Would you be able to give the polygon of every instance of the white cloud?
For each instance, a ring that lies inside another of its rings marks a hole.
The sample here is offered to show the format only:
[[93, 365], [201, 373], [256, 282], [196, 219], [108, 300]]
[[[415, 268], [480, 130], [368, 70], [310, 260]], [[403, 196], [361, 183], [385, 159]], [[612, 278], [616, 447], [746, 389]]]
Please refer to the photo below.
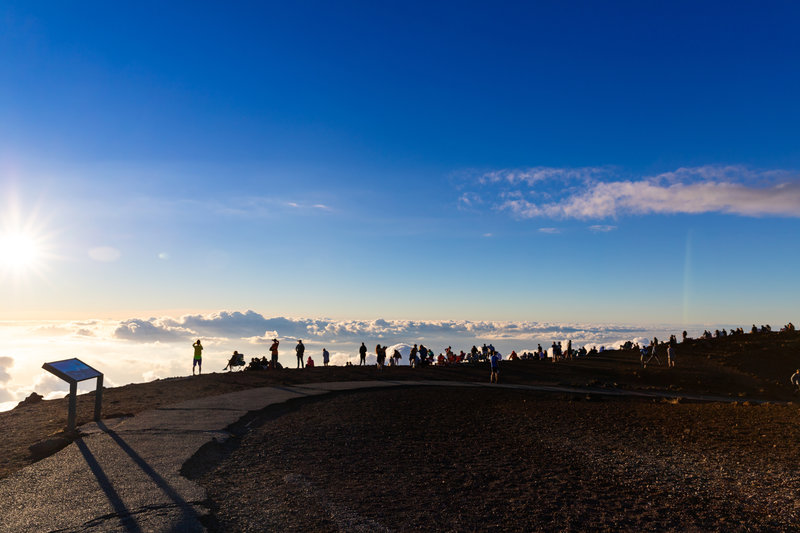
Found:
[[[9, 370], [14, 364], [13, 358], [3, 356], [5, 357], [0, 357], [0, 404], [13, 401], [16, 397], [6, 388], [11, 380], [11, 376]], [[13, 408], [13, 405], [9, 406]]]
[[610, 168], [591, 168], [565, 169], [540, 167], [522, 170], [505, 170], [486, 173], [477, 179], [478, 185], [495, 187], [495, 208], [511, 212], [519, 218], [586, 219], [616, 218], [625, 215], [718, 213], [752, 217], [771, 216], [800, 217], [800, 175], [785, 170], [756, 171], [739, 166], [705, 166], [701, 167], [686, 167], [654, 176], [623, 179]]
[[513, 185], [525, 184], [531, 186], [544, 181], [584, 181], [591, 180], [608, 173], [610, 168], [603, 167], [560, 168], [547, 167], [534, 167], [525, 169], [506, 169], [487, 172], [478, 178], [479, 183], [485, 184], [498, 183]]
[[617, 226], [611, 225], [591, 225], [593, 226], [589, 226], [589, 230], [593, 232], [609, 232], [614, 230], [617, 229]]
[[14, 362], [13, 358], [4, 356], [5, 357], [0, 357], [0, 384], [10, 381], [11, 377], [9, 371], [9, 369], [13, 366]]
[[[60, 398], [69, 393], [69, 384], [65, 381], [52, 374], [42, 371], [35, 380], [31, 392], [36, 392], [48, 399]], [[27, 396], [26, 391], [18, 391], [18, 396]]]
[[[753, 187], [740, 184], [719, 182], [707, 182], [684, 184], [661, 185], [652, 180], [637, 182], [627, 181], [595, 184], [585, 192], [574, 196], [562, 203], [545, 205], [541, 209], [557, 218], [576, 218], [581, 219], [614, 217], [625, 214], [670, 214], [674, 213], [695, 214], [714, 212], [747, 216], [775, 215], [796, 217], [800, 216], [800, 182], [781, 184], [769, 187]], [[531, 210], [523, 208], [518, 212], [524, 216], [526, 211], [536, 217], [537, 208]]]
[[553, 227], [543, 227], [538, 229], [539, 233], [552, 234], [556, 234], [560, 233], [560, 229]]
[[177, 319], [171, 318], [130, 319], [120, 322], [114, 332], [114, 337], [143, 343], [185, 341], [196, 337], [205, 338], [240, 340], [256, 346], [268, 345], [276, 337], [284, 341], [301, 338], [310, 342], [339, 342], [348, 343], [369, 339], [386, 343], [413, 342], [417, 340], [435, 338], [490, 338], [527, 339], [556, 334], [560, 335], [577, 334], [583, 338], [596, 339], [612, 333], [616, 336], [634, 329], [623, 326], [608, 326], [559, 324], [532, 322], [468, 321], [429, 321], [376, 319], [372, 320], [343, 320], [279, 317], [266, 317], [251, 310], [243, 313], [223, 311], [204, 315], [188, 315]]
[[458, 209], [468, 209], [476, 207], [483, 203], [483, 199], [477, 194], [473, 192], [466, 192], [461, 195], [458, 200]]
[[136, 319], [131, 319], [120, 322], [113, 334], [115, 338], [126, 340], [149, 343], [156, 342], [172, 342], [185, 340], [191, 337], [193, 333], [183, 328], [176, 327], [165, 324], [161, 319], [148, 319], [150, 320]]
[[118, 249], [108, 246], [97, 247], [91, 248], [88, 252], [89, 257], [94, 260], [100, 262], [112, 262], [116, 261], [121, 257], [121, 253]]

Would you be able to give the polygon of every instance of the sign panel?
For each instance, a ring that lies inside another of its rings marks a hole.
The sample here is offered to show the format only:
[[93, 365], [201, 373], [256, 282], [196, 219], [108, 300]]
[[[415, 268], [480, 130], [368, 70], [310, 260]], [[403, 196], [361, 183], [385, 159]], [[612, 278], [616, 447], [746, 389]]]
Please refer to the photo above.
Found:
[[102, 373], [98, 371], [76, 358], [43, 364], [43, 368], [68, 382], [77, 382], [93, 378], [101, 377]]

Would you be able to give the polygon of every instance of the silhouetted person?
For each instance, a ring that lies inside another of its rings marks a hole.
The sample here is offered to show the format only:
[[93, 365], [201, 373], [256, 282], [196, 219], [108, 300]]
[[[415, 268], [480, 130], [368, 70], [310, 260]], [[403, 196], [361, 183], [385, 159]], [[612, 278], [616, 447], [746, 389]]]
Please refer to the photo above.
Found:
[[385, 363], [386, 352], [385, 351], [385, 347], [383, 347], [378, 343], [375, 350], [377, 358], [377, 369], [382, 370]]
[[670, 344], [667, 348], [666, 355], [668, 368], [674, 368], [675, 366], [675, 350], [674, 346]]
[[500, 358], [496, 352], [493, 352], [490, 358], [491, 372], [490, 379], [490, 383], [499, 383], [499, 362]]
[[360, 346], [359, 351], [360, 359], [359, 366], [366, 366], [366, 360], [367, 348], [364, 343], [363, 341]]
[[323, 348], [322, 354], [323, 360], [323, 364], [326, 368], [329, 365], [330, 355], [326, 348]]
[[800, 369], [797, 369], [795, 373], [791, 376], [790, 381], [795, 387], [793, 394], [797, 394], [800, 390]]
[[297, 357], [297, 368], [304, 368], [304, 360], [303, 362], [304, 352], [305, 348], [302, 342], [302, 340], [298, 340], [298, 343], [295, 349]]
[[195, 367], [199, 368], [198, 369], [198, 373], [201, 374], [202, 372], [202, 353], [203, 347], [201, 343], [200, 338], [192, 345], [194, 349], [193, 364], [193, 375], [195, 375]]
[[273, 368], [277, 369], [278, 361], [278, 350], [279, 342], [277, 339], [273, 339], [273, 342], [270, 348], [271, 356], [271, 361]]
[[232, 372], [234, 366], [242, 366], [245, 364], [244, 359], [244, 354], [240, 354], [238, 351], [234, 350], [234, 351], [228, 362], [226, 366], [223, 370], [231, 370]]

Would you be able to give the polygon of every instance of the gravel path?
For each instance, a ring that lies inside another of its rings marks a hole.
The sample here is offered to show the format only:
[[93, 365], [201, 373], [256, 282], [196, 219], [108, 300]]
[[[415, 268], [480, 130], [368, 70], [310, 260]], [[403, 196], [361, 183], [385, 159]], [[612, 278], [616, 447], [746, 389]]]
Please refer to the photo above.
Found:
[[731, 530], [735, 531], [794, 530], [800, 514], [797, 498], [800, 481], [796, 461], [800, 447], [796, 405], [687, 404], [661, 400], [603, 398], [496, 389], [450, 388], [406, 388], [340, 395], [256, 420], [233, 454], [201, 479], [213, 502], [213, 511], [219, 531], [304, 530], [326, 531], [427, 530], [459, 531], [480, 530], [526, 531], [535, 530]]

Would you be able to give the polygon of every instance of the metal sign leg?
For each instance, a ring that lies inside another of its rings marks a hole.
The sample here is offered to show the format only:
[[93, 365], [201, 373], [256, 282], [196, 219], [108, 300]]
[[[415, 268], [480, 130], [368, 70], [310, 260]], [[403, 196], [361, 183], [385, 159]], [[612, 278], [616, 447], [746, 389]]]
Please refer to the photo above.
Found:
[[76, 428], [77, 385], [77, 381], [70, 384], [69, 409], [68, 416], [68, 432], [74, 432]]

